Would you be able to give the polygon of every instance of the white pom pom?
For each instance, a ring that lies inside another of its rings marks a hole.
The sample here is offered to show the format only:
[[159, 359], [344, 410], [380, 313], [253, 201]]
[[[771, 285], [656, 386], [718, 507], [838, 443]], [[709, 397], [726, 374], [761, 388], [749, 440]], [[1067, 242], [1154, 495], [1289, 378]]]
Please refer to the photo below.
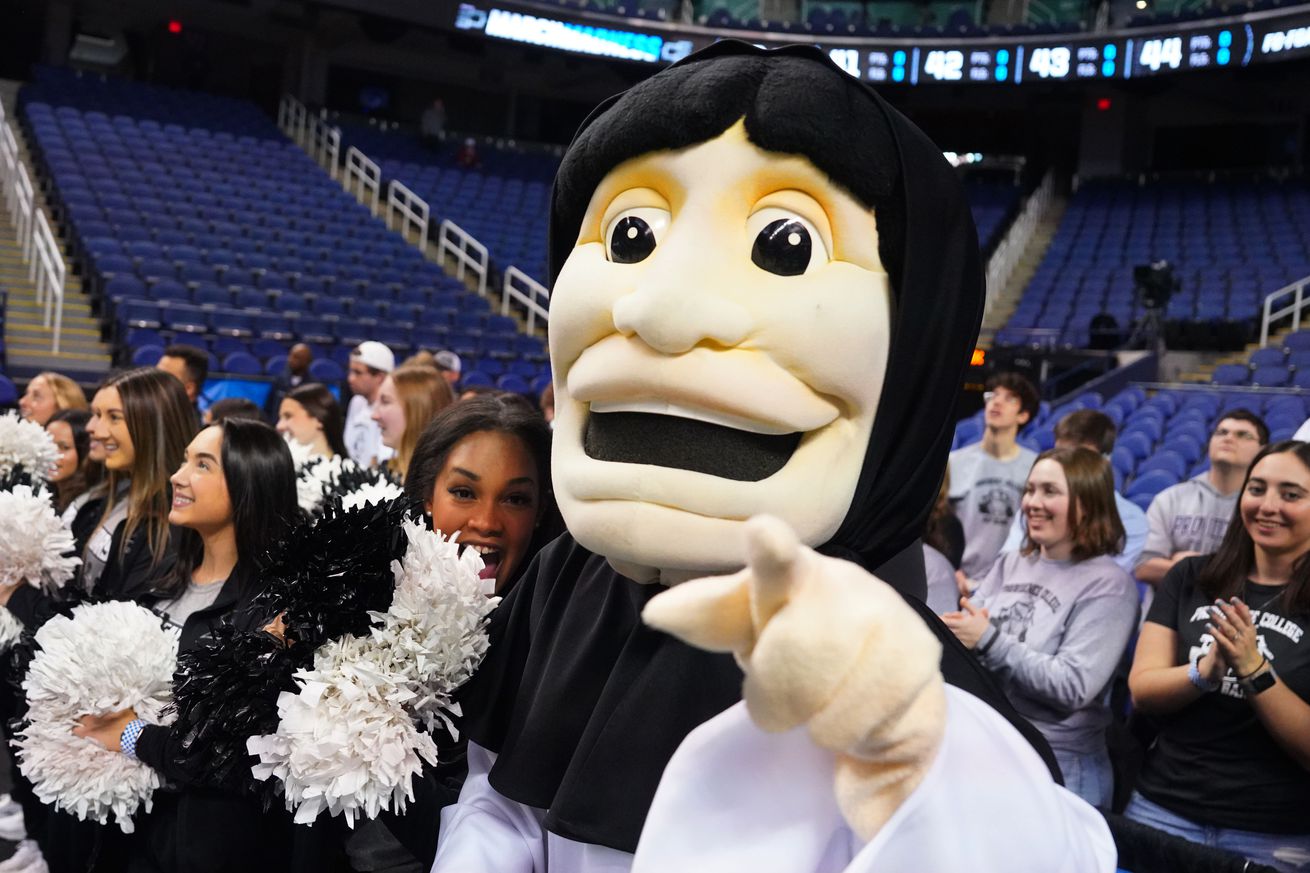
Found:
[[280, 721], [276, 735], [248, 739], [247, 748], [262, 761], [252, 769], [257, 779], [279, 778], [289, 809], [296, 809], [296, 823], [312, 823], [325, 808], [332, 815], [344, 815], [351, 828], [359, 814], [371, 819], [387, 808], [403, 812], [407, 801], [413, 799], [412, 777], [420, 771], [423, 760], [435, 765], [438, 751], [430, 736], [418, 731], [403, 707], [403, 695], [370, 663], [358, 645], [362, 640], [353, 638], [326, 646], [316, 656], [314, 670], [297, 673], [298, 693], [281, 693], [278, 703]]
[[0, 478], [4, 477], [20, 466], [35, 480], [46, 480], [57, 460], [58, 454], [54, 441], [40, 425], [23, 419], [15, 411], [0, 416]]
[[153, 791], [161, 785], [158, 774], [148, 766], [71, 733], [81, 715], [106, 715], [132, 707], [140, 718], [151, 724], [167, 724], [163, 711], [170, 700], [178, 645], [178, 631], [162, 627], [160, 619], [148, 610], [130, 603], [111, 602], [76, 607], [71, 618], [59, 616], [48, 621], [36, 634], [38, 649], [23, 683], [29, 705], [28, 723], [13, 740], [20, 768], [41, 801], [84, 819], [106, 824], [112, 814], [125, 834], [133, 831], [132, 815], [143, 805], [149, 812]]
[[400, 496], [404, 493], [402, 487], [386, 480], [377, 481], [365, 484], [354, 490], [341, 495], [339, 499], [343, 509], [348, 510], [356, 509], [369, 505], [381, 504]]
[[453, 730], [449, 716], [459, 714], [450, 696], [474, 671], [487, 650], [486, 620], [499, 601], [482, 594], [481, 559], [471, 548], [460, 555], [458, 545], [412, 521], [404, 524], [409, 544], [403, 560], [392, 564], [397, 586], [391, 609], [378, 615], [368, 638], [350, 637], [324, 646], [316, 653], [314, 670], [297, 674], [298, 694], [284, 693], [279, 699], [280, 722], [276, 734], [249, 739], [248, 750], [262, 761], [252, 769], [257, 779], [276, 778], [282, 782], [288, 810], [296, 810], [297, 822], [311, 822], [324, 810], [345, 816], [352, 827], [357, 814], [373, 819], [382, 810], [403, 812], [405, 801], [413, 797], [412, 780], [424, 760], [436, 764], [437, 750], [429, 734], [416, 729], [416, 721], [430, 731], [439, 722]]
[[81, 558], [64, 556], [76, 548], [72, 534], [62, 523], [48, 500], [26, 485], [17, 485], [10, 491], [0, 491], [0, 587], [25, 582], [48, 590], [61, 587], [72, 578]]

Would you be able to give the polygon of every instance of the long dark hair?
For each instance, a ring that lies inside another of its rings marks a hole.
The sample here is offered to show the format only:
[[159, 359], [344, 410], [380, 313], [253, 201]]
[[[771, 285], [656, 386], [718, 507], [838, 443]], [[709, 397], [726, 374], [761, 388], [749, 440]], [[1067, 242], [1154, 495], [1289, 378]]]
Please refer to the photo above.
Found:
[[[469, 435], [485, 431], [506, 433], [519, 439], [527, 449], [537, 468], [540, 479], [540, 494], [538, 510], [538, 525], [528, 548], [528, 558], [561, 532], [563, 527], [551, 488], [550, 469], [551, 433], [543, 417], [525, 398], [514, 394], [482, 395], [459, 401], [441, 411], [423, 431], [415, 448], [404, 484], [404, 489], [416, 512], [422, 512], [427, 502], [432, 498], [436, 480], [457, 443]], [[530, 562], [524, 560], [522, 569]]]
[[[255, 583], [261, 560], [279, 543], [298, 516], [294, 462], [286, 443], [274, 429], [262, 421], [232, 418], [210, 426], [220, 428], [223, 433], [220, 461], [231, 502], [238, 558], [232, 575], [243, 593]], [[194, 570], [203, 558], [203, 541], [195, 530], [180, 528], [177, 564], [156, 589], [156, 594], [165, 598], [176, 597], [184, 591]]]
[[[165, 553], [169, 534], [168, 516], [171, 493], [169, 477], [183, 462], [186, 448], [196, 431], [194, 409], [181, 383], [167, 372], [144, 366], [111, 376], [98, 389], [115, 388], [119, 394], [128, 433], [132, 441], [134, 459], [130, 474], [129, 507], [124, 526], [123, 543], [129, 542], [139, 527], [145, 526], [148, 547], [154, 567]], [[119, 498], [119, 482], [127, 477], [117, 471], [107, 470], [105, 508], [101, 519], [108, 518]], [[124, 548], [121, 556], [125, 557], [128, 550]]]
[[[1246, 528], [1241, 511], [1241, 497], [1247, 489], [1252, 472], [1261, 460], [1270, 455], [1287, 453], [1294, 456], [1310, 472], [1310, 443], [1293, 440], [1285, 440], [1267, 446], [1256, 455], [1248, 469], [1234, 509], [1234, 513], [1220, 546], [1204, 565], [1198, 577], [1198, 586], [1207, 597], [1217, 599], [1242, 595], [1247, 580], [1255, 568], [1254, 542]], [[1293, 565], [1290, 578], [1279, 598], [1281, 607], [1285, 614], [1310, 614], [1310, 551], [1297, 559]]]
[[100, 480], [103, 469], [100, 465], [91, 461], [88, 456], [90, 437], [87, 427], [91, 414], [87, 408], [69, 408], [58, 411], [47, 421], [46, 427], [55, 422], [63, 422], [68, 426], [72, 435], [73, 447], [77, 457], [77, 468], [73, 474], [66, 479], [55, 483], [56, 504], [58, 512], [63, 512], [73, 500], [91, 488]]
[[320, 383], [306, 383], [294, 388], [285, 395], [284, 399], [292, 400], [300, 404], [306, 412], [321, 424], [329, 446], [334, 454], [344, 457], [349, 456], [344, 441], [344, 417], [340, 405], [327, 387]]

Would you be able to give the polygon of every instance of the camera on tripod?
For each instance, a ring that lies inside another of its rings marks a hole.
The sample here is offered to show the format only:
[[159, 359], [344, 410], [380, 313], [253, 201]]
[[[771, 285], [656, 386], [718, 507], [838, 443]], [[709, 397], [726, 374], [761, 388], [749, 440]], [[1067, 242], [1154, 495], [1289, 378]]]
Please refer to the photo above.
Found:
[[1164, 259], [1149, 264], [1134, 266], [1133, 275], [1136, 296], [1143, 307], [1148, 310], [1164, 310], [1172, 296], [1180, 290], [1181, 284], [1175, 275], [1173, 265]]

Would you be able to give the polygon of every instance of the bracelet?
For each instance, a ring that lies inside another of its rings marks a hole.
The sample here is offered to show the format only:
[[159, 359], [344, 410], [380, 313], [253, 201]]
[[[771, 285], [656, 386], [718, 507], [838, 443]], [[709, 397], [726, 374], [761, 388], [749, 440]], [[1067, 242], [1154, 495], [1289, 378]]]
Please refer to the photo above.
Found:
[[1262, 655], [1261, 663], [1254, 669], [1245, 675], [1239, 675], [1235, 673], [1235, 677], [1239, 682], [1248, 680], [1261, 671], [1268, 662], [1267, 656]]
[[1201, 675], [1196, 662], [1190, 662], [1188, 672], [1188, 680], [1194, 686], [1204, 692], [1211, 692], [1215, 691], [1220, 687], [1218, 683], [1212, 682]]
[[999, 631], [992, 635], [992, 636], [984, 646], [979, 650], [976, 653], [978, 657], [984, 656], [994, 645], [999, 634]]
[[136, 749], [137, 742], [147, 724], [144, 720], [138, 718], [131, 721], [125, 726], [120, 736], [120, 749], [122, 754], [133, 760], [137, 760]]

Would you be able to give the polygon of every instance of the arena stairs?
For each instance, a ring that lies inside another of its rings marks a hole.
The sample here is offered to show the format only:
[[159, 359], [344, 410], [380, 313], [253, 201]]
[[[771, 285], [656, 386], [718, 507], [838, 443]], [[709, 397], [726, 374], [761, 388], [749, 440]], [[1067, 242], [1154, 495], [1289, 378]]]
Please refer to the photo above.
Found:
[[[101, 340], [101, 322], [92, 314], [90, 302], [68, 261], [66, 248], [61, 240], [60, 248], [69, 267], [64, 295], [64, 310], [60, 352], [52, 353], [52, 331], [44, 326], [42, 308], [37, 304], [35, 286], [31, 280], [29, 266], [22, 258], [22, 245], [7, 210], [0, 210], [0, 287], [6, 290], [4, 305], [4, 371], [10, 378], [21, 381], [47, 369], [63, 373], [86, 386], [98, 383], [111, 367], [110, 347]], [[50, 217], [40, 179], [33, 166], [21, 125], [11, 125], [19, 145], [20, 156], [34, 184], [36, 204]], [[0, 95], [8, 117], [15, 118], [16, 95], [20, 82], [0, 81]], [[51, 221], [52, 229], [63, 239], [63, 228]]]

